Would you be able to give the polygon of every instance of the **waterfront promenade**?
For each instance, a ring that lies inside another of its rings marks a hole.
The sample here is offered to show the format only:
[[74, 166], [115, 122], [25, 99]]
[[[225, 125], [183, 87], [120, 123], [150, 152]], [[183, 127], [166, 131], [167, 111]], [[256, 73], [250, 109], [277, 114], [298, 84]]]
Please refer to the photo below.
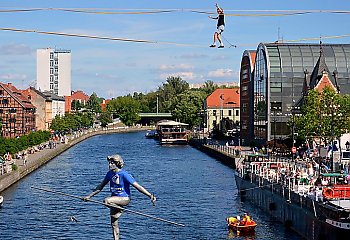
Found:
[[83, 130], [75, 133], [66, 137], [68, 141], [64, 142], [57, 141], [56, 147], [49, 148], [48, 145], [44, 148], [40, 150], [34, 152], [30, 154], [28, 152], [26, 159], [26, 163], [22, 158], [14, 160], [18, 168], [16, 170], [0, 175], [0, 193], [18, 181], [60, 154], [78, 143], [96, 135], [117, 133], [139, 131], [143, 131], [149, 129], [144, 127], [112, 127], [110, 128], [100, 128]]

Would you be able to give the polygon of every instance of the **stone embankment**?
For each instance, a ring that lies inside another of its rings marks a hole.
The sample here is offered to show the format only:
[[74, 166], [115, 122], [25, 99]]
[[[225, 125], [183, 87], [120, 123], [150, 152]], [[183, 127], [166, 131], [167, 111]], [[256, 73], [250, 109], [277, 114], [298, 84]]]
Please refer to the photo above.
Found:
[[242, 153], [242, 148], [237, 146], [230, 146], [215, 144], [208, 142], [204, 142], [203, 139], [193, 139], [190, 141], [190, 145], [194, 147], [212, 157], [233, 168], [234, 170], [236, 167], [236, 158], [240, 158]]
[[6, 189], [27, 175], [40, 167], [52, 159], [76, 144], [89, 138], [97, 135], [106, 134], [137, 131], [143, 131], [149, 128], [134, 128], [121, 127], [117, 128], [94, 129], [85, 130], [74, 135], [67, 136], [69, 142], [62, 143], [58, 143], [56, 147], [51, 149], [47, 147], [43, 149], [32, 154], [29, 154], [26, 162], [23, 162], [23, 160], [16, 160], [16, 164], [18, 167], [18, 169], [5, 174], [0, 176], [0, 192]]

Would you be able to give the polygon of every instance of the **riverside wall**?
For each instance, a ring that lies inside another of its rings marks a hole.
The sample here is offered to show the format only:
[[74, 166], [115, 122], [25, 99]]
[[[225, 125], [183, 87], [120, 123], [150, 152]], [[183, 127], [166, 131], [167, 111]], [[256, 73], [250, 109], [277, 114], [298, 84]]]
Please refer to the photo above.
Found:
[[22, 165], [18, 164], [18, 169], [5, 174], [0, 176], [0, 193], [29, 174], [45, 164], [63, 152], [82, 141], [97, 135], [118, 133], [127, 132], [144, 131], [150, 128], [106, 128], [102, 129], [86, 130], [81, 133], [74, 135], [68, 136], [68, 143], [62, 143], [58, 144], [56, 148], [52, 149], [44, 149], [39, 152], [29, 155], [27, 163]]
[[238, 157], [235, 152], [235, 150], [233, 146], [228, 146], [212, 144], [206, 144], [200, 140], [196, 139], [192, 139], [189, 143], [191, 146], [214, 158], [231, 167], [234, 169], [236, 168], [235, 162], [235, 158]]

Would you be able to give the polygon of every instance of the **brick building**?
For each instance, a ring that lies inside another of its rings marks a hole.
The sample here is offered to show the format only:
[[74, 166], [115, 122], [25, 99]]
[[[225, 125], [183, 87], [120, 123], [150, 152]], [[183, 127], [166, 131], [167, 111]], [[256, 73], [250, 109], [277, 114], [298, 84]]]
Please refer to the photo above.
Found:
[[1, 136], [7, 138], [12, 138], [24, 135], [36, 130], [35, 125], [35, 108], [28, 99], [23, 96], [19, 90], [10, 83], [6, 84], [0, 82], [0, 107], [1, 129]]
[[75, 92], [73, 91], [71, 92], [71, 96], [65, 96], [66, 106], [65, 105], [66, 112], [71, 112], [72, 107], [71, 103], [72, 105], [73, 100], [75, 100], [84, 105], [86, 105], [90, 97], [87, 94], [80, 90], [79, 90]]
[[65, 101], [64, 97], [61, 97], [55, 94], [48, 92], [41, 92], [31, 87], [21, 92], [36, 108], [36, 121], [35, 125], [37, 130], [49, 130], [52, 120], [58, 115], [63, 116], [65, 112]]

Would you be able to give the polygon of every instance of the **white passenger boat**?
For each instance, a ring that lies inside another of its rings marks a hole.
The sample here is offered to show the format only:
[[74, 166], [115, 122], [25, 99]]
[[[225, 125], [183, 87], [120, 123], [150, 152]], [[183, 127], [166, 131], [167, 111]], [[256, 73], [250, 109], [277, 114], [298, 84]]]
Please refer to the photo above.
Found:
[[0, 198], [0, 209], [2, 207], [4, 199], [1, 195]]
[[160, 144], [188, 144], [189, 130], [187, 129], [188, 125], [188, 124], [178, 122], [169, 120], [162, 120], [157, 123], [156, 128], [157, 131], [159, 135], [159, 140]]

